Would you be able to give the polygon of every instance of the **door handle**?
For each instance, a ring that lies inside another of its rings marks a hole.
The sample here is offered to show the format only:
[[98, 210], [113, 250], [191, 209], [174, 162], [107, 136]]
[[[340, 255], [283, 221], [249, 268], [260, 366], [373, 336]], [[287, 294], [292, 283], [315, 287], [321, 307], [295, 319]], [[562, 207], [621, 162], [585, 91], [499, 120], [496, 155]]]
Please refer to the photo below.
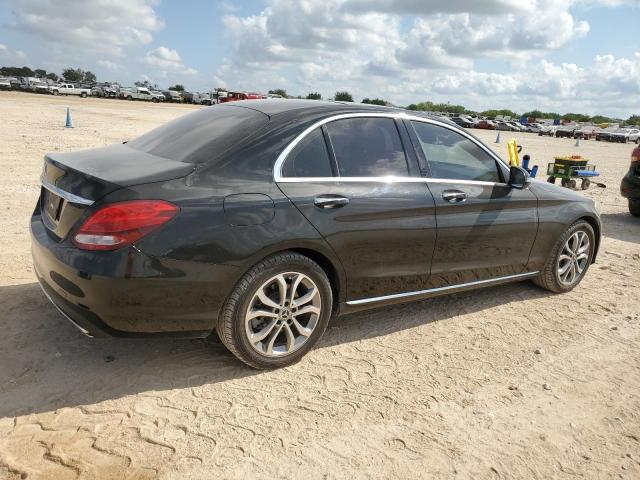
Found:
[[314, 205], [319, 208], [330, 209], [343, 207], [349, 203], [349, 199], [345, 197], [334, 195], [327, 195], [325, 196], [319, 196], [314, 199]]
[[458, 190], [445, 190], [442, 194], [442, 198], [446, 201], [453, 203], [461, 203], [466, 201], [467, 197], [466, 193]]

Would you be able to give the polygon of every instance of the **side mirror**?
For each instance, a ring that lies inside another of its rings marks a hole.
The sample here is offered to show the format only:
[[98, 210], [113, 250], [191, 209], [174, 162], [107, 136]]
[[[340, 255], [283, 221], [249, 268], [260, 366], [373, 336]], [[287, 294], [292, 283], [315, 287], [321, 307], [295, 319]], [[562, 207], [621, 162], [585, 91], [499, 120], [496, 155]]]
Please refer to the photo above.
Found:
[[524, 189], [528, 187], [530, 183], [530, 179], [529, 174], [526, 170], [520, 167], [515, 166], [511, 166], [510, 171], [508, 183], [512, 188], [520, 189]]

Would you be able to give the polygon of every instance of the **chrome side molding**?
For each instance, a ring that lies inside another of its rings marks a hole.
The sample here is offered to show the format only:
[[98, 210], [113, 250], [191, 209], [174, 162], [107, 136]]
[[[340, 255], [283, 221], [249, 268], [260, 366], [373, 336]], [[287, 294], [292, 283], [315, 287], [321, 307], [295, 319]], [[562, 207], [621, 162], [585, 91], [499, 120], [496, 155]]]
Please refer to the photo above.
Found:
[[509, 280], [522, 279], [536, 276], [539, 271], [525, 273], [507, 276], [459, 284], [447, 286], [424, 290], [381, 296], [349, 301], [346, 302], [347, 305], [359, 305], [384, 301], [389, 300], [425, 295], [432, 293], [444, 292], [449, 290], [453, 290], [466, 287], [500, 282]]

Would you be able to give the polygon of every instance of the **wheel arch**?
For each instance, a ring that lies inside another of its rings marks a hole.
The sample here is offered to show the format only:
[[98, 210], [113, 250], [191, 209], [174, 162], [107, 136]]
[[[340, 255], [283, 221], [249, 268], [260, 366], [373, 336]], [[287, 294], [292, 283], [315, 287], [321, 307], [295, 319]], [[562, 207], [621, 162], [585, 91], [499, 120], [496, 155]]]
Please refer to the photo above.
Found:
[[336, 310], [343, 297], [345, 282], [335, 264], [329, 257], [317, 250], [302, 247], [304, 248], [290, 248], [285, 251], [293, 251], [309, 258], [318, 264], [323, 270], [329, 279], [331, 285], [333, 296], [333, 309]]
[[597, 255], [599, 250], [601, 239], [601, 235], [602, 231], [600, 222], [594, 217], [590, 215], [584, 215], [580, 217], [575, 221], [583, 220], [590, 224], [594, 231], [595, 237], [595, 246], [591, 264], [595, 263]]

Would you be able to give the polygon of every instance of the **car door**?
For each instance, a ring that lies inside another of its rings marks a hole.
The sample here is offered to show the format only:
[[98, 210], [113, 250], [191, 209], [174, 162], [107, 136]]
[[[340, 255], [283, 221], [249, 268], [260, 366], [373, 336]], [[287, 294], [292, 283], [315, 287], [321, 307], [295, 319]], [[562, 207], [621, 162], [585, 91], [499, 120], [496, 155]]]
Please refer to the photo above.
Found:
[[430, 287], [436, 288], [520, 275], [524, 273], [538, 228], [537, 199], [530, 190], [512, 188], [506, 182], [506, 168], [500, 167], [498, 161], [488, 150], [472, 137], [442, 125], [420, 121], [409, 121], [410, 130], [423, 170], [428, 177], [427, 183], [436, 205], [437, 241], [431, 268]]
[[405, 126], [389, 116], [357, 116], [327, 121], [306, 134], [286, 156], [276, 179], [280, 188], [327, 241], [342, 262], [347, 278], [347, 301], [371, 301], [379, 297], [423, 289], [428, 282], [431, 260], [435, 244], [435, 206], [424, 180], [420, 178], [413, 148], [408, 157], [404, 145], [411, 146]]

